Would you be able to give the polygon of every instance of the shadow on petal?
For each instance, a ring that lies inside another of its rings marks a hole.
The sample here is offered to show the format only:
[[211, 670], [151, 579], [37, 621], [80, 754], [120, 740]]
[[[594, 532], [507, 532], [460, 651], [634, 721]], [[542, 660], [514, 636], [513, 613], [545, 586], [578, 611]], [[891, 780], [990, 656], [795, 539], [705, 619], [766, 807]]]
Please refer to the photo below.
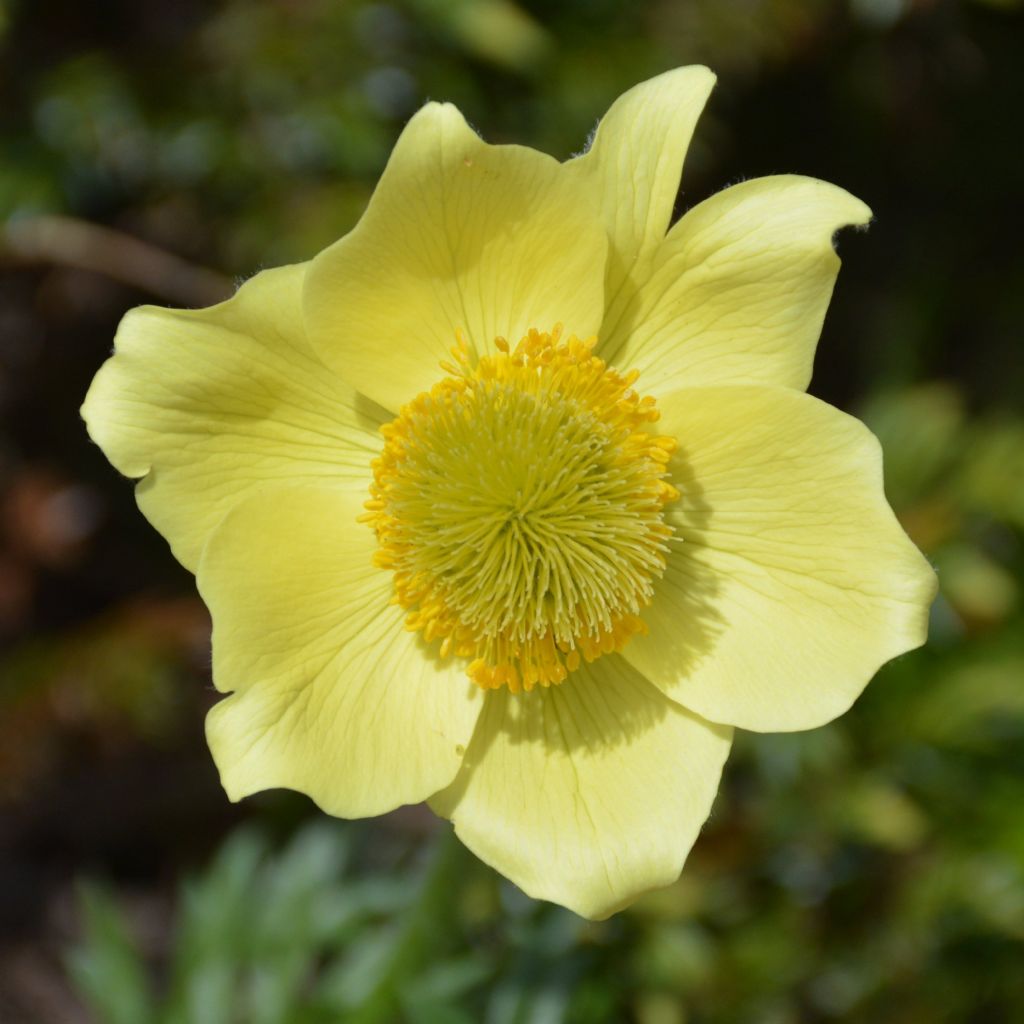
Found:
[[623, 657], [652, 678], [679, 678], [713, 656], [717, 640], [727, 625], [715, 604], [721, 587], [715, 575], [701, 562], [680, 555], [688, 546], [697, 544], [712, 522], [713, 511], [688, 457], [683, 438], [681, 442], [670, 463], [670, 480], [681, 493], [680, 501], [667, 507], [667, 518], [675, 528], [664, 575], [654, 583], [654, 596], [643, 617], [649, 628], [648, 635], [635, 637], [623, 650]]

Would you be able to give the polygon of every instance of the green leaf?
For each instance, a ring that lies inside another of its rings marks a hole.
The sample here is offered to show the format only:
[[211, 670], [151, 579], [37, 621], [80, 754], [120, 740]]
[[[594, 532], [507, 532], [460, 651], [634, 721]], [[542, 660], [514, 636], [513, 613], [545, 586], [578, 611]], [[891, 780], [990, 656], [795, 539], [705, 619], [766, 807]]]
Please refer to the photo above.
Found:
[[150, 1024], [155, 1018], [144, 964], [113, 897], [102, 887], [96, 884], [82, 884], [78, 894], [78, 905], [82, 919], [83, 933], [81, 942], [67, 957], [68, 969], [75, 984], [100, 1024]]

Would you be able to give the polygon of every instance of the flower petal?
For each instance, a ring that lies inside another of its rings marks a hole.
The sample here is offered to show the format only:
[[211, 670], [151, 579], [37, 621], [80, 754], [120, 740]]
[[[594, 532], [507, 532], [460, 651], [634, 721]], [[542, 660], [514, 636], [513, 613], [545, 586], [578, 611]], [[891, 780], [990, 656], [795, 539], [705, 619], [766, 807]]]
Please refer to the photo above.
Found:
[[757, 731], [783, 731], [817, 727], [845, 711], [884, 662], [925, 642], [929, 606], [937, 590], [933, 570], [899, 525], [883, 494], [881, 450], [865, 425], [814, 398], [788, 389], [722, 387], [684, 390], [662, 398], [659, 430], [675, 436], [681, 445], [671, 464], [672, 479], [683, 498], [665, 510], [676, 531], [667, 569], [644, 616], [651, 633], [631, 640], [623, 655], [669, 696], [709, 719]]
[[304, 791], [327, 812], [344, 817], [369, 816], [424, 799], [454, 779], [483, 701], [480, 692], [466, 678], [464, 667], [454, 661], [441, 662], [404, 624], [404, 612], [390, 603], [392, 575], [370, 564], [375, 542], [372, 530], [354, 519], [362, 511], [355, 495], [327, 488], [269, 490], [235, 507], [224, 519], [204, 551], [196, 579], [213, 617], [213, 672], [218, 689], [235, 692], [210, 710], [206, 734], [228, 796], [234, 800], [274, 786]]
[[603, 277], [607, 240], [599, 218], [552, 158], [524, 147], [487, 145], [470, 129], [454, 106], [430, 103], [415, 115], [403, 132], [366, 211], [355, 230], [314, 259], [306, 286], [305, 309], [310, 337], [326, 363], [360, 390], [394, 412], [435, 383], [461, 328], [472, 347], [489, 346], [498, 335], [516, 343], [532, 326], [546, 331], [561, 322], [567, 331], [585, 338], [597, 332], [603, 313]]
[[609, 303], [628, 279], [642, 281], [648, 271], [648, 258], [664, 240], [679, 189], [683, 162], [697, 122], [715, 82], [715, 75], [707, 68], [698, 65], [674, 69], [636, 86], [621, 96], [601, 120], [588, 151], [564, 164], [566, 175], [592, 196], [603, 216], [611, 242], [605, 280], [606, 299]]
[[617, 655], [608, 655], [577, 670], [562, 684], [514, 696], [503, 689], [490, 692], [461, 772], [451, 787], [430, 800], [435, 811], [453, 820], [457, 834], [475, 853], [533, 897], [551, 900], [590, 918], [605, 918], [647, 891], [674, 882], [711, 807], [731, 740], [730, 729], [712, 725], [667, 700]]
[[369, 464], [382, 444], [376, 430], [388, 415], [335, 377], [313, 354], [303, 332], [300, 303], [305, 264], [264, 271], [245, 283], [231, 300], [203, 310], [177, 310], [143, 307], [128, 312], [118, 331], [114, 356], [98, 371], [82, 408], [90, 435], [117, 469], [129, 477], [144, 477], [136, 492], [139, 506], [151, 523], [167, 538], [177, 559], [194, 572], [205, 540], [231, 506], [275, 480], [296, 483], [327, 479], [365, 491], [371, 478]]
[[831, 241], [840, 226], [866, 224], [872, 214], [864, 204], [840, 188], [818, 180], [796, 176], [758, 178], [730, 187], [693, 208], [673, 227], [652, 260], [649, 274], [634, 287], [624, 287], [610, 307], [602, 332], [602, 356], [622, 366], [640, 369], [645, 391], [656, 394], [683, 387], [729, 384], [760, 384], [805, 389], [810, 379], [814, 353], [840, 264]]

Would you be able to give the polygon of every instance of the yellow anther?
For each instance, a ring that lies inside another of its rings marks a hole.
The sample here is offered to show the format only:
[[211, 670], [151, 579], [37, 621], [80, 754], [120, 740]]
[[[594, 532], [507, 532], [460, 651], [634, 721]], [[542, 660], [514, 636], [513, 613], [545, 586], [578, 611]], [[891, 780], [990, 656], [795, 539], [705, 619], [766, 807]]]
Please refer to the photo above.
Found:
[[394, 602], [407, 609], [406, 628], [419, 631], [426, 642], [440, 640], [440, 655], [469, 659], [467, 675], [484, 690], [506, 686], [514, 693], [559, 683], [583, 663], [620, 649], [645, 627], [638, 614], [651, 599], [654, 580], [663, 573], [670, 529], [664, 521], [662, 507], [680, 494], [665, 478], [676, 440], [651, 433], [647, 427], [658, 417], [653, 399], [632, 391], [639, 372], [618, 373], [593, 354], [597, 338], [561, 340], [561, 326], [548, 333], [532, 330], [513, 347], [503, 338], [495, 339], [493, 352], [475, 360], [461, 330], [451, 351], [455, 361], [441, 363], [447, 376], [403, 406], [397, 419], [383, 427], [384, 450], [373, 462], [374, 481], [362, 520], [373, 523], [380, 546], [373, 563], [394, 572]]

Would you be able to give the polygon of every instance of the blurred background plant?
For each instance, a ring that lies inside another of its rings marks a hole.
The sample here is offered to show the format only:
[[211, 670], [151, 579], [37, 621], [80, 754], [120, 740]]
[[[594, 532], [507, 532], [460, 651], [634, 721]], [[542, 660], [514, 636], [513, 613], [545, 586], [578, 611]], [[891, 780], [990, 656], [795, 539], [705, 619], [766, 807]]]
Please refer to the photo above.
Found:
[[[1024, 363], [1024, 255], [1009, 218], [1021, 186], [1024, 18], [1013, 0], [635, 0], [393, 0], [154, 0], [148, 3], [0, 0], [0, 842], [0, 1021], [4, 1024], [299, 1024], [336, 1020], [511, 1024], [618, 1021], [646, 1024], [1024, 1020]], [[930, 646], [887, 667], [848, 716], [811, 734], [739, 737], [715, 811], [679, 883], [600, 925], [530, 901], [451, 844], [432, 845], [433, 817], [413, 808], [367, 824], [324, 821], [301, 796], [279, 793], [228, 806], [202, 742], [202, 717], [211, 702], [207, 619], [189, 578], [134, 509], [131, 490], [88, 442], [76, 411], [124, 310], [141, 302], [206, 305], [260, 267], [307, 258], [354, 224], [403, 122], [426, 97], [453, 99], [490, 140], [526, 142], [563, 158], [578, 150], [599, 113], [625, 88], [668, 67], [701, 60], [721, 76], [688, 162], [679, 212], [737, 178], [791, 170], [842, 183], [876, 210], [870, 233], [842, 237], [845, 265], [825, 330], [812, 392], [865, 418], [885, 444], [888, 492], [907, 529], [940, 569]]]

